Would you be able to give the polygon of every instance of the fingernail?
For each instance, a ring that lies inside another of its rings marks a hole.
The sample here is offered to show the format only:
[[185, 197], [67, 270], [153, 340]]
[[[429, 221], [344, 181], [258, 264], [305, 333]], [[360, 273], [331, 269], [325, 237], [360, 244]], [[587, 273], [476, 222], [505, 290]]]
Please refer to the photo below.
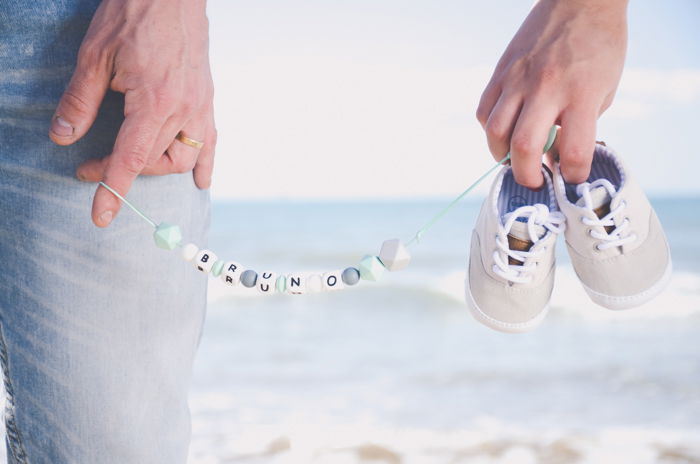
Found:
[[66, 121], [59, 116], [57, 116], [53, 119], [51, 127], [51, 131], [55, 134], [62, 137], [68, 137], [73, 135], [74, 130], [72, 126]]
[[99, 217], [100, 222], [104, 225], [109, 225], [113, 217], [113, 212], [111, 211], [104, 211]]

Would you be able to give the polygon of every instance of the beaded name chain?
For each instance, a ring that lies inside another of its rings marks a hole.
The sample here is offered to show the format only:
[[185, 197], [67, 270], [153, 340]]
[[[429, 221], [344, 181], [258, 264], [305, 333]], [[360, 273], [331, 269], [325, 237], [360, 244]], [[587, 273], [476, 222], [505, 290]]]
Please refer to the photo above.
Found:
[[[408, 247], [419, 242], [423, 234], [496, 169], [507, 162], [511, 156], [509, 152], [504, 158], [493, 166], [427, 223], [405, 245], [400, 239], [391, 239], [383, 242], [377, 255], [365, 255], [357, 265], [338, 270], [321, 273], [313, 273], [295, 272], [283, 274], [267, 271], [259, 273], [236, 262], [220, 259], [213, 251], [199, 248], [196, 244], [190, 243], [183, 244], [183, 236], [179, 226], [163, 222], [158, 225], [116, 191], [103, 182], [98, 183], [113, 194], [154, 228], [153, 238], [157, 246], [170, 251], [181, 247], [181, 255], [185, 261], [192, 262], [197, 270], [221, 279], [227, 284], [233, 286], [241, 285], [247, 288], [255, 288], [262, 294], [276, 293], [299, 294], [338, 290], [356, 285], [362, 280], [378, 281], [386, 270], [391, 272], [401, 270], [407, 267], [411, 259]], [[548, 151], [554, 143], [557, 127], [552, 126], [543, 152]]]

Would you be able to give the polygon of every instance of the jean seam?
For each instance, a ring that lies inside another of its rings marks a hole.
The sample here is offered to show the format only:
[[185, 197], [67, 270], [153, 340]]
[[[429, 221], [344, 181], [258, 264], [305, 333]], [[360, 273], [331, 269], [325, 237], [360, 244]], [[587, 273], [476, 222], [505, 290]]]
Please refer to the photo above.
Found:
[[28, 460], [18, 427], [16, 421], [14, 395], [14, 391], [9, 372], [9, 359], [4, 334], [4, 327], [0, 322], [0, 359], [2, 366], [3, 379], [6, 399], [5, 414], [6, 436], [7, 444], [13, 459], [16, 464], [28, 464]]

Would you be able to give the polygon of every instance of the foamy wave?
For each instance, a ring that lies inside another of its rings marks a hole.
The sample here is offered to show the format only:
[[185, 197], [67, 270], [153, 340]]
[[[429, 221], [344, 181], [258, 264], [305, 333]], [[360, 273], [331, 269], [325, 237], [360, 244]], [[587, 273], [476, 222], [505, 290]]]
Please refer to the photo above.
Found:
[[[618, 311], [610, 311], [593, 303], [583, 289], [571, 265], [558, 266], [554, 291], [551, 302], [552, 313], [562, 316], [579, 317], [588, 321], [604, 322], [622, 320], [670, 318], [683, 318], [700, 314], [700, 274], [689, 272], [674, 272], [667, 289], [653, 301], [632, 310]], [[416, 291], [436, 294], [441, 298], [445, 298], [460, 304], [464, 304], [464, 271], [454, 271], [437, 277], [432, 274], [406, 273], [389, 276], [379, 283], [361, 283], [359, 288], [373, 288], [384, 291], [390, 290], [400, 292], [409, 288], [414, 296]], [[227, 286], [217, 279], [211, 279], [209, 283], [209, 303], [215, 302], [226, 298], [270, 298], [253, 290], [239, 286], [235, 287]]]
[[241, 425], [220, 415], [216, 421], [207, 416], [199, 416], [195, 411], [190, 461], [194, 464], [217, 464], [225, 462], [243, 462], [285, 464], [312, 463], [350, 464], [371, 462], [390, 464], [436, 464], [440, 463], [501, 464], [559, 463], [596, 464], [606, 463], [627, 464], [658, 464], [672, 462], [699, 462], [700, 448], [697, 444], [698, 429], [660, 429], [633, 426], [611, 427], [583, 431], [569, 430], [560, 428], [534, 429], [526, 424], [509, 424], [492, 417], [477, 418], [464, 428], [452, 430], [434, 430], [425, 428], [382, 426], [366, 423], [339, 425], [321, 423], [313, 425], [292, 422], [275, 425]]
[[[620, 320], [670, 318], [682, 318], [700, 314], [700, 274], [688, 272], [675, 272], [666, 290], [655, 299], [648, 303], [634, 309], [622, 311], [611, 311], [598, 306], [591, 301], [581, 285], [571, 265], [564, 265], [557, 268], [556, 282], [551, 302], [552, 312], [561, 315], [581, 317], [585, 320], [603, 322]], [[433, 288], [455, 300], [464, 301], [464, 285], [465, 273], [457, 271], [432, 281]]]

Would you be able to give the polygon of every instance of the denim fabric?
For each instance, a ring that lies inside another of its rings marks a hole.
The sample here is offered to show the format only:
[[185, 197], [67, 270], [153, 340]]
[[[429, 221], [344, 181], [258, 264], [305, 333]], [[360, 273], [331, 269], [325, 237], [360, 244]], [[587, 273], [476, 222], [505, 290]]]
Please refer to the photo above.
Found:
[[[185, 463], [191, 427], [186, 396], [205, 311], [206, 277], [181, 260], [178, 253], [155, 248], [148, 225], [124, 207], [108, 229], [97, 229], [90, 221], [91, 200], [96, 186], [75, 180], [74, 171], [82, 160], [109, 154], [122, 119], [123, 98], [110, 92], [92, 129], [82, 140], [70, 147], [55, 146], [46, 135], [56, 105], [72, 73], [78, 48], [98, 3], [94, 0], [0, 0], [0, 355], [7, 394], [7, 450], [9, 463], [56, 464]], [[209, 222], [209, 192], [196, 189], [191, 173], [159, 177], [140, 177], [128, 195], [156, 220], [180, 224], [187, 239], [204, 246]]]

